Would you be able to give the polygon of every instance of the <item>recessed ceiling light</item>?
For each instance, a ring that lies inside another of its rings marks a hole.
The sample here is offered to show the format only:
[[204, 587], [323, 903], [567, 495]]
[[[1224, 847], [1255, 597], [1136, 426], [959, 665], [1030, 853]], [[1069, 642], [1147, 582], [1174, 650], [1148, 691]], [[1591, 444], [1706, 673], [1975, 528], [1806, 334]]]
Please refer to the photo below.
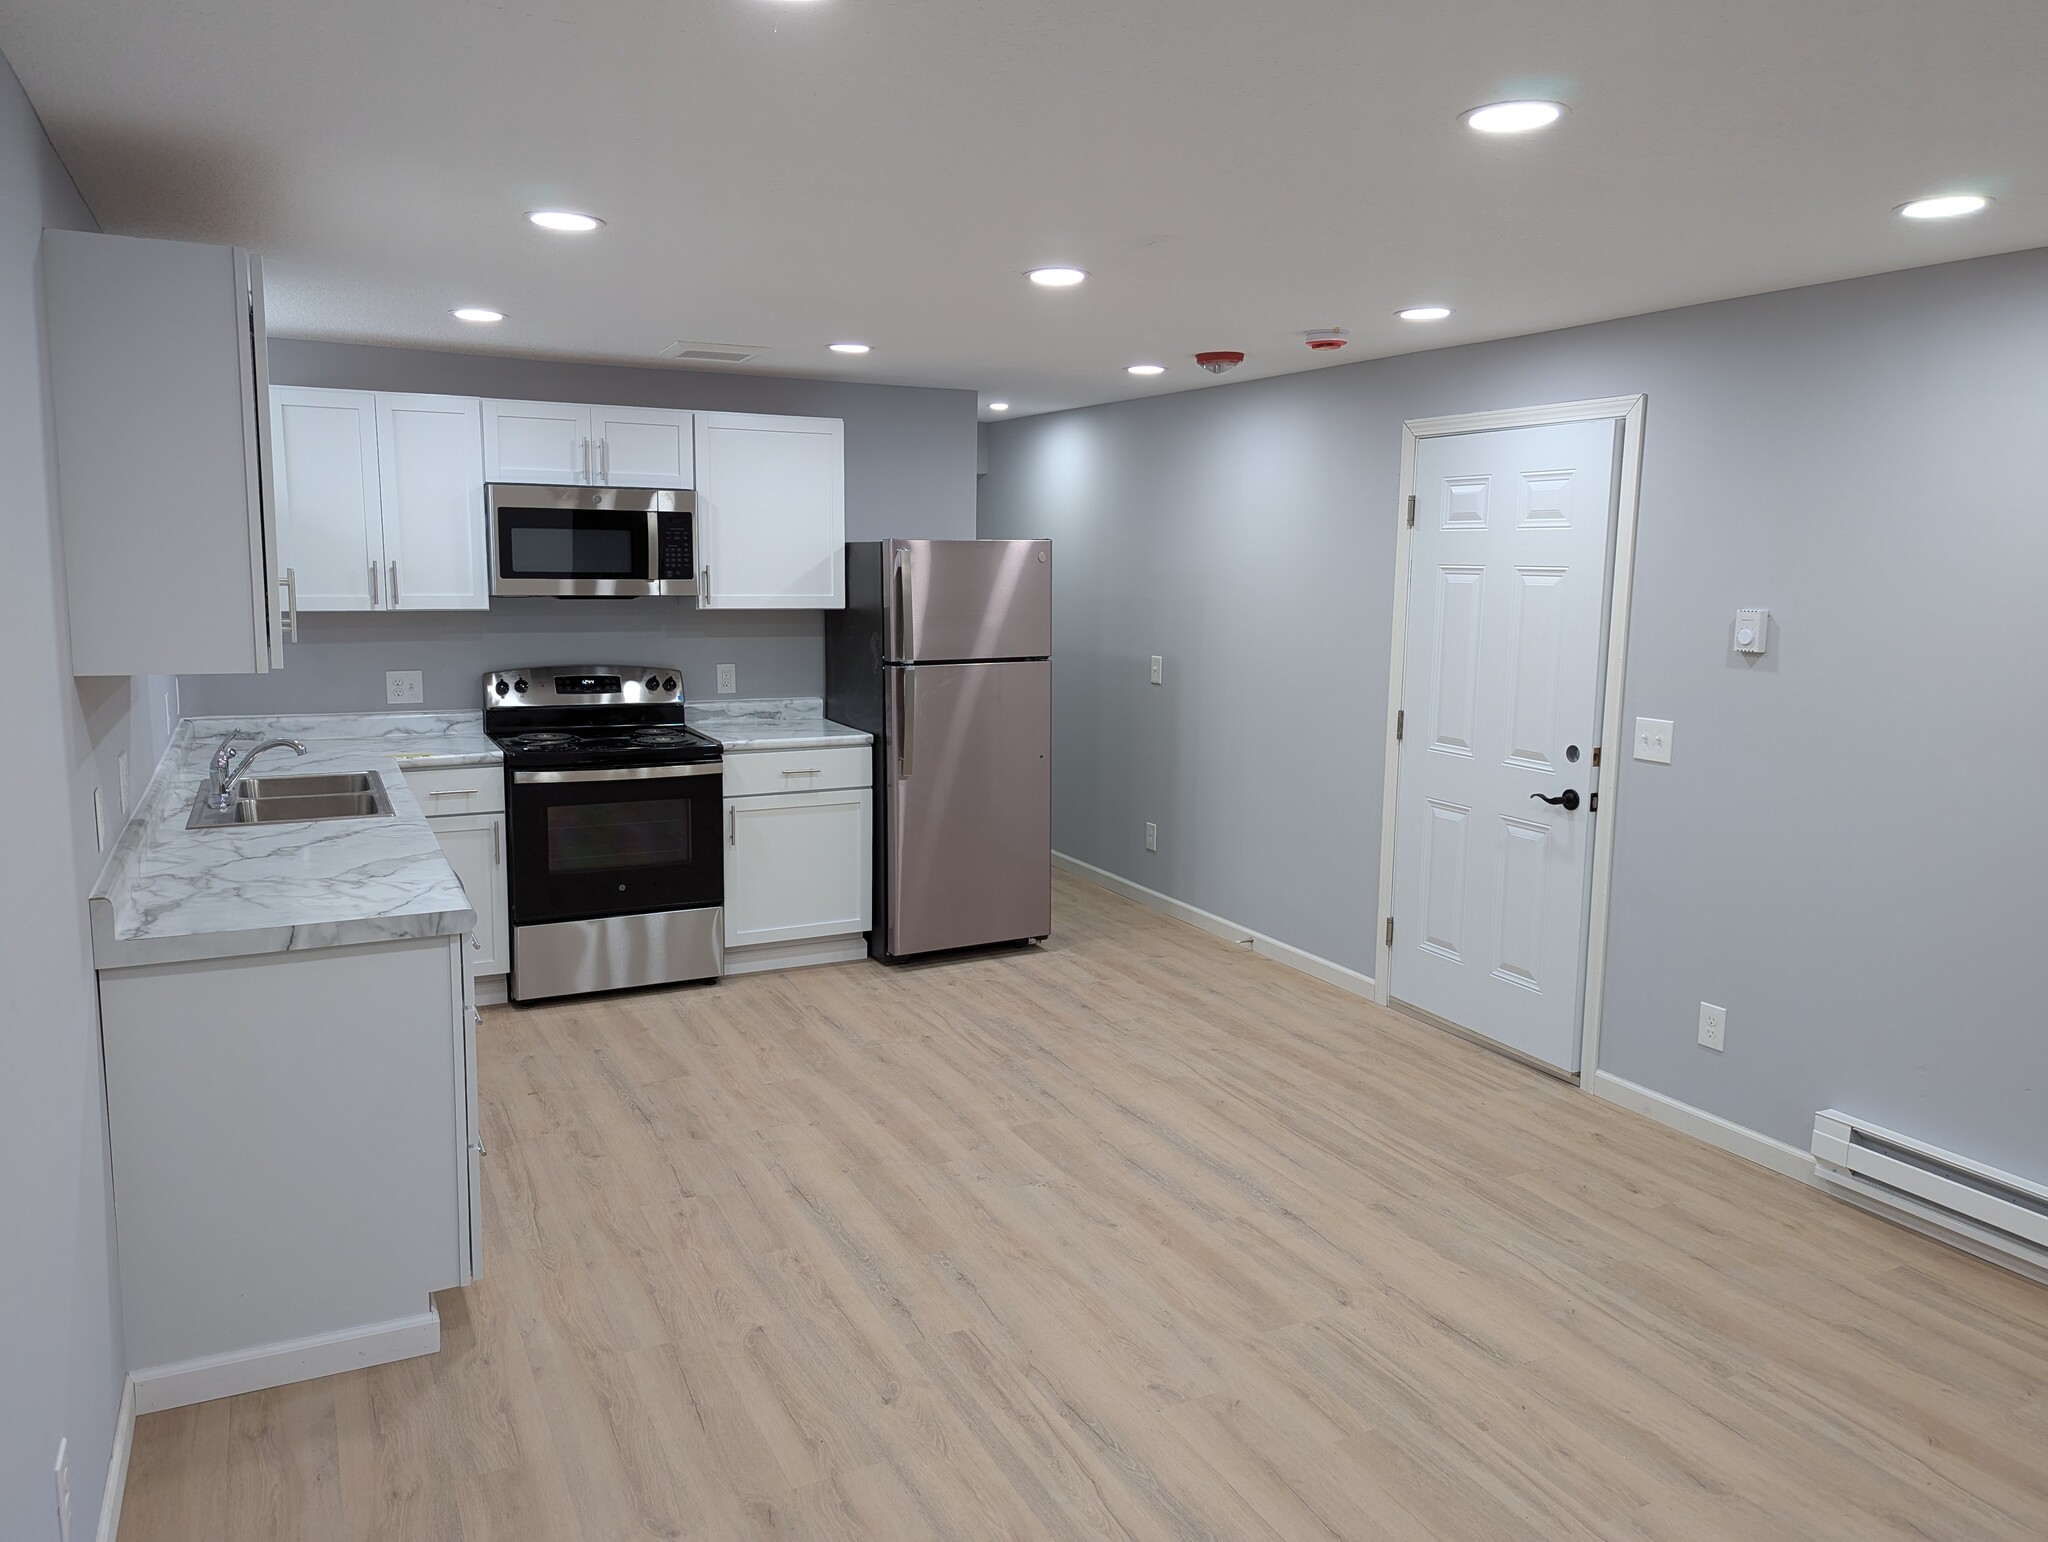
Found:
[[1009, 410], [1010, 403], [1005, 402], [992, 402], [988, 404], [988, 410], [995, 412], [1004, 412]]
[[1519, 134], [1547, 127], [1560, 119], [1566, 110], [1561, 103], [1529, 99], [1495, 103], [1473, 109], [1463, 115], [1463, 120], [1468, 127], [1486, 134]]
[[1080, 284], [1088, 276], [1084, 270], [1071, 267], [1044, 267], [1030, 270], [1027, 276], [1033, 283], [1048, 287], [1069, 287]]
[[871, 351], [870, 346], [864, 343], [850, 342], [840, 342], [828, 345], [830, 350], [840, 354], [858, 355], [865, 354]]
[[1986, 196], [1974, 194], [1950, 194], [1918, 199], [1899, 206], [1896, 212], [1905, 218], [1919, 220], [1947, 219], [1976, 213], [1987, 207], [1991, 200]]
[[602, 225], [603, 221], [587, 214], [568, 211], [543, 210], [530, 212], [527, 216], [530, 222], [543, 229], [560, 232], [585, 232], [594, 231]]
[[1438, 305], [1424, 305], [1405, 308], [1396, 312], [1398, 319], [1411, 322], [1429, 322], [1447, 319], [1452, 313], [1449, 307]]
[[1161, 374], [1165, 372], [1165, 367], [1157, 364], [1140, 363], [1132, 365], [1127, 368], [1127, 373], [1139, 376], [1152, 376]]
[[505, 313], [485, 307], [459, 307], [450, 312], [456, 319], [473, 323], [495, 323], [505, 320]]

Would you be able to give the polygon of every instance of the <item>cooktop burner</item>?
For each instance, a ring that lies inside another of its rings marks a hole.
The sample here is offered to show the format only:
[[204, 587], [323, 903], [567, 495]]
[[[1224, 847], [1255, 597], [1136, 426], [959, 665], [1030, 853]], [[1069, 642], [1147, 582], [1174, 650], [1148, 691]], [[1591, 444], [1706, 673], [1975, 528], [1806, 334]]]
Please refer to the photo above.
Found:
[[578, 736], [567, 732], [530, 732], [511, 736], [503, 741], [506, 745], [535, 749], [557, 747], [573, 744]]

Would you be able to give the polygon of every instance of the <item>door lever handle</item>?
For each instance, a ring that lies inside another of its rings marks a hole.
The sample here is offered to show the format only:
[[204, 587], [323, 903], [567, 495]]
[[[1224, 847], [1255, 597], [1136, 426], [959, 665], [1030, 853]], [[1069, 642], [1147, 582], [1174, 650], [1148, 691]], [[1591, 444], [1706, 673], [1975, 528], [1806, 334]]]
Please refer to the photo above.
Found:
[[1581, 805], [1581, 795], [1574, 789], [1566, 789], [1562, 794], [1554, 797], [1533, 792], [1529, 795], [1532, 799], [1556, 806], [1562, 806], [1567, 812], [1576, 811]]

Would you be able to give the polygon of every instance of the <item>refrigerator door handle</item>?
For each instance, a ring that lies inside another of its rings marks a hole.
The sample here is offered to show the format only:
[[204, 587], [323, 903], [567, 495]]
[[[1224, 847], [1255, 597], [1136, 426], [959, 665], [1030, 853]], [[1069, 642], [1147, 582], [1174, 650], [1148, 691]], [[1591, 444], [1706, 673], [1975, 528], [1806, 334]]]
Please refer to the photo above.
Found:
[[910, 551], [907, 543], [895, 547], [892, 577], [896, 602], [896, 638], [897, 656], [904, 660], [913, 660], [915, 656], [915, 632], [911, 609], [911, 599], [914, 586], [914, 575], [910, 567]]
[[898, 779], [907, 779], [912, 775], [913, 757], [914, 701], [915, 670], [914, 666], [901, 669], [901, 683], [899, 693]]

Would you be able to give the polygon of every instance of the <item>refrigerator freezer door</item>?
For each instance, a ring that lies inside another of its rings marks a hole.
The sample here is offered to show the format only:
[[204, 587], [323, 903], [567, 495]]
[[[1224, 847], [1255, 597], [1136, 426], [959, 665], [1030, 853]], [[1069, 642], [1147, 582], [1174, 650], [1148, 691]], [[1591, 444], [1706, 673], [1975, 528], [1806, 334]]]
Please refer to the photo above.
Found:
[[1040, 661], [931, 665], [889, 669], [886, 774], [888, 804], [887, 948], [894, 956], [1046, 936], [1051, 924], [1050, 793], [1051, 663]]
[[884, 545], [884, 657], [893, 662], [951, 661], [1048, 657], [1052, 650], [1050, 540], [982, 541], [895, 540]]

